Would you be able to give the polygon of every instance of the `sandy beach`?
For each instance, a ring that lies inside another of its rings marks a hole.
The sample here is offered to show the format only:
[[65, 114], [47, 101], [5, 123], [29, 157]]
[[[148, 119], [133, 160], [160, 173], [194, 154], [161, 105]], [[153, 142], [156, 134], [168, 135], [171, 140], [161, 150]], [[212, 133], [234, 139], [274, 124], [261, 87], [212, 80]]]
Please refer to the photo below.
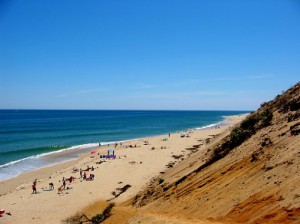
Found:
[[[81, 211], [86, 207], [94, 203], [109, 200], [116, 203], [122, 202], [136, 195], [154, 177], [159, 175], [171, 166], [175, 166], [186, 158], [193, 156], [192, 152], [186, 149], [202, 141], [203, 143], [199, 150], [206, 148], [210, 143], [212, 139], [229, 130], [234, 125], [241, 121], [247, 115], [231, 116], [221, 125], [218, 128], [214, 127], [201, 130], [192, 130], [188, 132], [189, 137], [181, 137], [179, 133], [172, 133], [170, 137], [166, 135], [157, 136], [124, 143], [117, 146], [115, 151], [116, 159], [100, 159], [98, 154], [102, 155], [107, 154], [107, 150], [112, 147], [104, 146], [89, 149], [97, 152], [93, 154], [89, 153], [82, 154], [79, 159], [30, 172], [21, 175], [15, 178], [0, 182], [0, 209], [3, 209], [10, 214], [4, 214], [0, 219], [0, 223], [61, 223], [61, 221]], [[73, 172], [74, 166], [77, 170], [94, 167], [94, 170], [86, 171], [87, 176], [94, 173], [95, 179], [91, 181], [82, 180], [78, 171]], [[56, 189], [61, 186], [63, 177], [68, 178], [72, 176], [76, 178], [71, 184], [67, 180], [66, 188], [60, 195]], [[128, 186], [127, 190], [117, 198], [113, 198], [118, 192], [117, 188], [120, 188]], [[32, 194], [32, 183], [37, 177], [37, 194]], [[54, 185], [55, 190], [49, 190], [49, 184], [51, 181]], [[149, 143], [145, 145], [145, 141]], [[167, 140], [162, 140], [167, 137]], [[114, 195], [111, 193], [115, 191]], [[130, 145], [135, 147], [131, 148]]]

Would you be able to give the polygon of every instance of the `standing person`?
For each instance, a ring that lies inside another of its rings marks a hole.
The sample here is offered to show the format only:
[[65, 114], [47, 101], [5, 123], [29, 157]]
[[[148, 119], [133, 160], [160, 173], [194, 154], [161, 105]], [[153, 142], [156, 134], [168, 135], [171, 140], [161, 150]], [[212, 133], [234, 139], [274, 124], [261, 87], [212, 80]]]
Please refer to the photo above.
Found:
[[63, 189], [65, 189], [66, 185], [66, 180], [63, 176], [62, 183], [63, 181]]
[[80, 178], [82, 178], [82, 169], [80, 167]]
[[37, 186], [33, 184], [32, 187], [32, 194], [37, 194], [36, 187]]
[[170, 135], [169, 133], [169, 137], [170, 139]]
[[37, 183], [37, 179], [36, 178], [33, 182], [32, 189], [32, 193], [35, 194], [37, 193], [36, 187]]

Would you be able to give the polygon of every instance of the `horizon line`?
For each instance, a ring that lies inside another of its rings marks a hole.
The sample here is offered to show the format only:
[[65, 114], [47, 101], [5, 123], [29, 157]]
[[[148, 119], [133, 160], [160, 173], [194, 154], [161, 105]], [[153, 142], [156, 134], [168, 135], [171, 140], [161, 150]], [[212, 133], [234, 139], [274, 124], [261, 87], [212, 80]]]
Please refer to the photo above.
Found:
[[243, 111], [247, 112], [251, 111], [255, 111], [256, 110], [238, 109], [14, 109], [0, 108], [0, 110], [36, 110], [43, 111], [47, 110], [66, 111]]

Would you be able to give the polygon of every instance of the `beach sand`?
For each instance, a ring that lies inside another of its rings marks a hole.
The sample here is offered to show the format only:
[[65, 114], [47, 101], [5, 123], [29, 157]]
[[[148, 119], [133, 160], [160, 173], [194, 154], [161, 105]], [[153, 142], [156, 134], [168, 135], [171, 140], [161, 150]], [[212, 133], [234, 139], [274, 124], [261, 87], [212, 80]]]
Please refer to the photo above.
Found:
[[[125, 143], [121, 146], [117, 147], [115, 153], [118, 159], [106, 160], [100, 164], [97, 164], [100, 160], [97, 154], [86, 153], [81, 155], [79, 159], [26, 173], [12, 179], [0, 182], [0, 209], [4, 209], [11, 214], [0, 217], [0, 223], [12, 223], [16, 224], [21, 223], [61, 223], [61, 221], [81, 211], [85, 208], [94, 203], [111, 200], [111, 202], [120, 203], [136, 195], [151, 179], [167, 169], [167, 165], [171, 166], [175, 166], [186, 158], [193, 155], [191, 151], [186, 149], [198, 144], [200, 140], [204, 144], [197, 150], [202, 150], [208, 146], [211, 139], [231, 129], [236, 124], [242, 120], [246, 115], [231, 116], [218, 128], [214, 127], [201, 130], [192, 130], [189, 137], [181, 138], [179, 133], [172, 133], [170, 138], [166, 141], [161, 140], [168, 135], [155, 136]], [[91, 181], [87, 181], [80, 179], [79, 172], [73, 172], [73, 167], [86, 169], [88, 165], [90, 167], [94, 166], [96, 170], [87, 172], [88, 177], [90, 173], [95, 174], [95, 180]], [[64, 190], [62, 194], [57, 194], [57, 189], [62, 183], [61, 181], [63, 177], [68, 178], [75, 175], [75, 180], [72, 184], [67, 183], [68, 190]], [[114, 199], [112, 192], [129, 184], [130, 186], [127, 191]], [[93, 149], [97, 150], [97, 153], [106, 154], [109, 146], [101, 146]], [[36, 177], [38, 179], [37, 188], [38, 194], [32, 194], [32, 183]], [[56, 190], [50, 192], [48, 185], [52, 181]], [[124, 147], [129, 144], [138, 146], [136, 148]], [[180, 159], [173, 158], [174, 155], [182, 155]], [[143, 141], [148, 141], [150, 145], [145, 145]]]

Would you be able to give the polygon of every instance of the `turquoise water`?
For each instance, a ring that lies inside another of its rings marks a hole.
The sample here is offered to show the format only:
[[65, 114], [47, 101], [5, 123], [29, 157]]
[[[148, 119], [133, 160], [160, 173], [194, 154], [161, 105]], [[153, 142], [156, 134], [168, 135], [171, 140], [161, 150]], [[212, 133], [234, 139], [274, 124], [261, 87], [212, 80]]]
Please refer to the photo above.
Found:
[[82, 147], [95, 146], [100, 142], [103, 144], [117, 141], [134, 139], [184, 130], [191, 128], [201, 128], [223, 121], [225, 116], [247, 113], [249, 111], [139, 111], [85, 110], [0, 110], [0, 180], [6, 179], [27, 171], [58, 162], [61, 162], [72, 158], [64, 158], [59, 161], [45, 161], [44, 156], [50, 153], [75, 148], [80, 145]]

